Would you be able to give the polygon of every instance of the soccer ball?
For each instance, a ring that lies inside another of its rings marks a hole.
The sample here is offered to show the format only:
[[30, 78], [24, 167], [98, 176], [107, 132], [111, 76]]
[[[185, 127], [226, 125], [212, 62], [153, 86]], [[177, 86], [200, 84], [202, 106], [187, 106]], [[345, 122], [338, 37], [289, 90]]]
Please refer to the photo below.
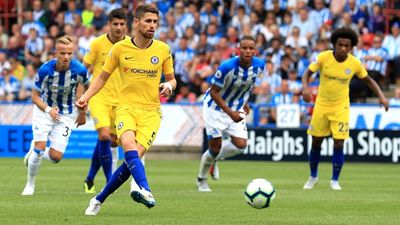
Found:
[[276, 194], [275, 190], [272, 184], [268, 181], [262, 178], [259, 178], [252, 180], [247, 186], [244, 193], [245, 195], [245, 199], [249, 205], [253, 207], [253, 208], [260, 209], [269, 207], [274, 198], [275, 198]]

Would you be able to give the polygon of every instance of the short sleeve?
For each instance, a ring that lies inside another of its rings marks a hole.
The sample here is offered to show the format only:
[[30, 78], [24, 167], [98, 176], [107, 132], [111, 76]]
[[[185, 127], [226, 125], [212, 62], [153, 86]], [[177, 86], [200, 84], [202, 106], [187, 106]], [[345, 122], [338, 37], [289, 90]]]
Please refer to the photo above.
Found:
[[85, 55], [83, 61], [87, 63], [92, 65], [93, 64], [94, 64], [96, 58], [97, 52], [96, 43], [97, 42], [93, 41], [90, 43], [90, 47], [88, 51]]
[[116, 44], [115, 43], [109, 52], [109, 53], [103, 66], [103, 70], [109, 74], [113, 74], [111, 73], [118, 67], [119, 63], [120, 48], [118, 46], [120, 45]]
[[166, 56], [163, 63], [163, 73], [166, 74], [170, 74], [174, 73], [173, 62], [172, 56], [169, 47], [166, 48], [168, 48], [167, 51]]

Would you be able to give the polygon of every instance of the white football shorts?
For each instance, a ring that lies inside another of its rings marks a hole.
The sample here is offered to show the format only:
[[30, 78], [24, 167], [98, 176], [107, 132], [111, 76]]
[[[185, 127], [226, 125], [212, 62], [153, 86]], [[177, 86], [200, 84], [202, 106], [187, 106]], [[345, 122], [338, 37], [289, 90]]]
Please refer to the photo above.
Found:
[[223, 134], [227, 135], [241, 138], [248, 139], [248, 135], [247, 128], [246, 119], [236, 123], [224, 112], [218, 111], [210, 108], [206, 106], [203, 106], [203, 116], [205, 123], [205, 127], [208, 139], [222, 137]]
[[76, 117], [75, 113], [63, 115], [65, 114], [60, 114], [60, 120], [57, 122], [53, 121], [48, 113], [46, 113], [41, 110], [34, 104], [33, 110], [32, 121], [33, 139], [36, 143], [36, 141], [50, 141], [50, 147], [60, 152], [64, 153], [68, 143], [68, 141], [72, 131], [72, 127], [74, 126], [75, 118]]

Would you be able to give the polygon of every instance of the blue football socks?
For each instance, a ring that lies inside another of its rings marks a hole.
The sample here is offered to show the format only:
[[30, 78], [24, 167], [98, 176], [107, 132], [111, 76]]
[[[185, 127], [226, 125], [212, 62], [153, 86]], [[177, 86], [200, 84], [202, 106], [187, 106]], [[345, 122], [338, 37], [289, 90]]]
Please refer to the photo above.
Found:
[[338, 181], [340, 173], [343, 165], [344, 163], [344, 156], [343, 149], [334, 149], [334, 151], [332, 159], [333, 172], [332, 173], [332, 180]]
[[136, 150], [133, 150], [125, 152], [125, 162], [131, 174], [135, 180], [138, 185], [148, 191], [150, 191], [150, 189], [147, 180], [144, 167], [140, 159], [137, 151]]
[[103, 169], [104, 174], [108, 183], [112, 175], [112, 160], [111, 145], [111, 141], [109, 140], [101, 140], [99, 141], [98, 154], [99, 160]]
[[100, 140], [97, 140], [97, 142], [93, 152], [92, 157], [90, 168], [86, 179], [88, 181], [93, 181], [97, 173], [101, 166], [100, 160], [99, 157], [99, 144]]
[[113, 174], [103, 189], [96, 197], [96, 199], [102, 203], [104, 202], [106, 198], [121, 186], [130, 176], [131, 175], [129, 170], [124, 162]]
[[310, 176], [313, 177], [317, 177], [318, 175], [318, 165], [320, 160], [321, 150], [322, 149], [314, 149], [312, 148], [309, 155], [309, 160], [310, 172]]

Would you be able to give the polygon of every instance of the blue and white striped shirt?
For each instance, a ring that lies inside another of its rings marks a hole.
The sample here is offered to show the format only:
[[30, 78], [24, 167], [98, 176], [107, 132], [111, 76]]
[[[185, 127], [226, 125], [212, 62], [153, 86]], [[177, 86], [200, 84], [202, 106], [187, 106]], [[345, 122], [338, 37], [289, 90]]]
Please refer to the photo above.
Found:
[[65, 71], [56, 71], [56, 65], [57, 59], [53, 59], [40, 67], [36, 76], [35, 84], [35, 88], [40, 94], [43, 101], [47, 103], [51, 107], [58, 106], [60, 114], [71, 114], [74, 110], [74, 104], [76, 96], [76, 88], [79, 82], [85, 85], [89, 83], [89, 75], [86, 68], [79, 61], [75, 60], [71, 60], [69, 69]]
[[[265, 64], [264, 60], [254, 57], [252, 63], [250, 67], [246, 68], [241, 67], [239, 63], [239, 57], [235, 57], [230, 59], [223, 62], [218, 69], [212, 79], [211, 84], [220, 87], [221, 89], [219, 93], [222, 98], [230, 109], [234, 111], [240, 111], [248, 100], [252, 89], [257, 79], [262, 77], [263, 72]], [[205, 95], [204, 100], [208, 107], [219, 111], [223, 111], [215, 102], [211, 97], [210, 93], [210, 89], [208, 89]]]
[[366, 62], [367, 68], [368, 70], [372, 70], [379, 71], [384, 77], [386, 70], [388, 55], [388, 51], [384, 48], [370, 48], [368, 51], [368, 56], [378, 56], [382, 58], [383, 58], [383, 60], [379, 62], [374, 60], [367, 60]]

